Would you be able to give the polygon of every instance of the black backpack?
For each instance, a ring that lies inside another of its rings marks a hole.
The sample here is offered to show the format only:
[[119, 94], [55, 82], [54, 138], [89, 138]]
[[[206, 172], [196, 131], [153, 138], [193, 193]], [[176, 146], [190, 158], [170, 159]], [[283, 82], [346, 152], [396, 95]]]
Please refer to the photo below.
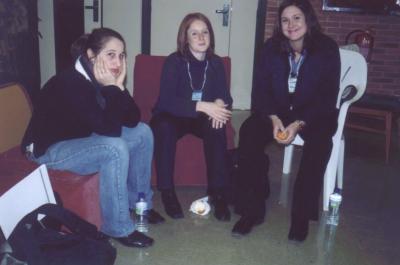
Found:
[[[30, 265], [104, 265], [113, 265], [116, 257], [116, 250], [109, 242], [106, 236], [97, 230], [96, 226], [84, 220], [72, 212], [56, 204], [45, 204], [27, 215], [18, 223], [8, 239], [8, 241], [13, 250], [13, 256], [20, 260], [25, 261]], [[46, 216], [39, 222], [37, 218], [40, 213]]]

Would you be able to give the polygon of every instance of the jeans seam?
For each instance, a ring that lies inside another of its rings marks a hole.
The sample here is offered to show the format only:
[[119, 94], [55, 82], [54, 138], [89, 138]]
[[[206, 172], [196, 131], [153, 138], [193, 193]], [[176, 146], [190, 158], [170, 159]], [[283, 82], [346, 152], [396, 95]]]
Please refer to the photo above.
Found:
[[44, 164], [51, 166], [57, 165], [63, 163], [72, 159], [80, 155], [85, 152], [95, 150], [93, 149], [102, 148], [108, 148], [108, 145], [104, 144], [98, 144], [95, 146], [93, 146], [89, 148], [85, 148], [84, 150], [77, 152], [61, 160], [59, 160], [55, 162], [47, 162]]

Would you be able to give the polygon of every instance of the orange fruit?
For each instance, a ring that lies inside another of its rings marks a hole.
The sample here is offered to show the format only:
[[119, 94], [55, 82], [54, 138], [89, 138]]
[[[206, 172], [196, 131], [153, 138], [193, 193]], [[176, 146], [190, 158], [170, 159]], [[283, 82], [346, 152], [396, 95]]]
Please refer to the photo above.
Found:
[[287, 132], [279, 131], [277, 134], [277, 138], [281, 140], [286, 140], [288, 136], [288, 133]]

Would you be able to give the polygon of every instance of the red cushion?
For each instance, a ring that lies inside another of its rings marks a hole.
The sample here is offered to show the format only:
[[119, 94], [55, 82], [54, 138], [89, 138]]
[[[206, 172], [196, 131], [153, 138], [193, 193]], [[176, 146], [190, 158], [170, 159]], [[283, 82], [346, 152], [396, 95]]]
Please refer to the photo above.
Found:
[[[100, 227], [101, 223], [98, 188], [98, 175], [82, 176], [66, 171], [48, 170], [50, 180], [54, 191], [58, 192], [65, 207], [73, 211], [86, 220]], [[19, 147], [16, 147], [6, 152], [0, 154], [0, 195], [4, 193], [19, 181], [29, 174], [39, 166], [37, 164], [26, 159], [20, 152]]]

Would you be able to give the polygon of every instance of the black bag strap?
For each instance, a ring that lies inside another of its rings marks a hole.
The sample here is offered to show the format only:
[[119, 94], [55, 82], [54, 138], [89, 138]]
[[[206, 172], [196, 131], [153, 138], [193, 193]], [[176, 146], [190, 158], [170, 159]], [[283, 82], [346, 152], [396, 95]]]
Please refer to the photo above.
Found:
[[96, 239], [98, 235], [98, 231], [96, 226], [88, 222], [77, 215], [71, 211], [60, 206], [55, 204], [44, 204], [32, 212], [37, 216], [38, 214], [42, 214], [57, 221], [61, 224], [68, 228], [71, 232], [88, 237]]

